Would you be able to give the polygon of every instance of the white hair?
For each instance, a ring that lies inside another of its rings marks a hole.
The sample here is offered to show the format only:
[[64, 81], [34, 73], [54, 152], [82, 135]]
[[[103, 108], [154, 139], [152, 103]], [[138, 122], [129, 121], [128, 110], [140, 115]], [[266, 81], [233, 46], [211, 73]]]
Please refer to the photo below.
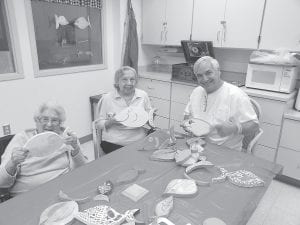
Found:
[[58, 116], [60, 121], [63, 122], [66, 120], [66, 114], [64, 108], [55, 101], [46, 101], [48, 102], [43, 102], [38, 108], [34, 116], [34, 120], [36, 121], [39, 120], [42, 114], [45, 110], [50, 109], [56, 112]]

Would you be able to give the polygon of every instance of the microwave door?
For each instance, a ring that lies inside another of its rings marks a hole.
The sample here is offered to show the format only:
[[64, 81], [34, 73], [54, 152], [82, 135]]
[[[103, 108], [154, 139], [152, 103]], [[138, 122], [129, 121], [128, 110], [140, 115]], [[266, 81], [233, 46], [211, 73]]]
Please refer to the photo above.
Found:
[[247, 87], [251, 87], [259, 89], [275, 91], [279, 91], [280, 87], [281, 79], [280, 73], [278, 70], [274, 70], [259, 68], [248, 68], [247, 76], [246, 81], [246, 85]]

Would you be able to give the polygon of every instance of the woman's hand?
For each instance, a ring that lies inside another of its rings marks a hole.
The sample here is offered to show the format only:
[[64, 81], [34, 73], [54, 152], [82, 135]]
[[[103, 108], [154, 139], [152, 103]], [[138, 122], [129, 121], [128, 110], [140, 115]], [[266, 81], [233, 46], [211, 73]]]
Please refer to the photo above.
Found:
[[17, 148], [13, 148], [11, 156], [11, 161], [14, 166], [16, 166], [21, 163], [24, 162], [29, 153], [29, 150], [25, 148], [21, 147], [15, 147]]
[[107, 118], [104, 125], [105, 125], [105, 128], [108, 129], [112, 127], [113, 126], [118, 126], [122, 124], [116, 120], [115, 117], [115, 113], [112, 114], [107, 114]]
[[70, 145], [72, 146], [74, 150], [79, 149], [78, 140], [77, 136], [74, 132], [70, 131], [67, 131], [66, 135], [67, 134], [64, 138], [64, 140], [65, 144]]
[[180, 127], [182, 127], [184, 131], [188, 133], [190, 135], [192, 135], [192, 133], [190, 129], [190, 119], [187, 119], [183, 120], [183, 121], [180, 125]]

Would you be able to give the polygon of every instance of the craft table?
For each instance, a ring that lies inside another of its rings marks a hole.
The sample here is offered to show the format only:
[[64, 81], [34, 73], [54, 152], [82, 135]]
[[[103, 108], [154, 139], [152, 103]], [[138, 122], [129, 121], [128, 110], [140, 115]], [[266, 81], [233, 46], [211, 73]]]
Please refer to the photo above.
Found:
[[[163, 199], [162, 195], [168, 183], [173, 179], [183, 178], [184, 167], [178, 165], [174, 162], [161, 162], [148, 160], [153, 151], [138, 151], [145, 141], [141, 141], [104, 156], [41, 186], [33, 190], [0, 204], [0, 225], [33, 225], [38, 224], [40, 215], [45, 208], [59, 201], [58, 194], [60, 190], [72, 197], [97, 196], [97, 186], [102, 184], [108, 180], [114, 181], [121, 173], [134, 167], [144, 168], [146, 171], [138, 177], [135, 183], [149, 190], [149, 193], [136, 203], [120, 193], [131, 184], [121, 185], [114, 188], [113, 192], [110, 196], [110, 202], [98, 201], [89, 201], [85, 203], [79, 204], [80, 211], [96, 205], [102, 204], [106, 204], [111, 206], [119, 212], [123, 214], [126, 210], [137, 208], [142, 209], [136, 218], [140, 220], [147, 220], [154, 215], [154, 207], [159, 201]], [[177, 225], [185, 225], [190, 222], [193, 225], [201, 225], [206, 218], [215, 217], [222, 219], [228, 225], [239, 225], [246, 224], [248, 220], [253, 213], [275, 175], [281, 172], [282, 167], [254, 156], [209, 144], [207, 144], [204, 153], [209, 161], [230, 171], [242, 169], [251, 171], [261, 178], [266, 182], [264, 187], [245, 188], [236, 186], [227, 181], [204, 187], [198, 187], [198, 193], [195, 197], [174, 198], [174, 208], [169, 217], [169, 219]], [[178, 140], [178, 145], [184, 146], [184, 140]], [[164, 135], [157, 131], [151, 135], [159, 134], [160, 138]], [[73, 224], [82, 224], [80, 221], [74, 220]], [[197, 176], [196, 170], [192, 175]]]

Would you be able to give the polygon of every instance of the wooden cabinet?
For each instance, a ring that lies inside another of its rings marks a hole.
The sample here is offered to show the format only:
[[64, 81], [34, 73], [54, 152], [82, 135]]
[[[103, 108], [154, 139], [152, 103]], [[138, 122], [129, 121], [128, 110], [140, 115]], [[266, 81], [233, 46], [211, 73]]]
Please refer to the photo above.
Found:
[[278, 152], [277, 158], [276, 162], [284, 166], [283, 173], [283, 175], [290, 177], [299, 181], [300, 183], [300, 143], [299, 139], [300, 127], [300, 112], [295, 112], [298, 113], [298, 120], [296, 120], [288, 118], [284, 118], [281, 136]]
[[267, 1], [265, 13], [264, 20], [262, 28], [262, 33], [261, 42], [259, 47], [262, 49], [276, 49], [284, 47], [290, 49], [294, 51], [300, 51], [300, 12], [300, 0], [271, 0]]
[[186, 1], [178, 0], [143, 0], [142, 5], [142, 44], [169, 45], [180, 45], [180, 41], [189, 39], [191, 30], [192, 18], [192, 10], [193, 0], [184, 0]]
[[242, 89], [252, 98], [257, 101], [261, 108], [261, 112], [260, 125], [263, 130], [263, 133], [258, 142], [253, 152], [257, 156], [275, 162], [276, 154], [278, 149], [280, 137], [281, 128], [283, 119], [284, 112], [289, 109], [292, 108], [294, 100], [295, 94], [294, 92], [290, 94], [285, 94], [267, 91], [258, 90], [254, 89], [246, 88]]
[[193, 30], [193, 39], [198, 40], [207, 41], [212, 40], [214, 46], [219, 47], [253, 48], [256, 48], [258, 44], [258, 39], [263, 11], [264, 1], [265, 0], [195, 0], [194, 11]]
[[162, 81], [153, 79], [143, 78], [139, 78], [139, 80], [137, 86], [138, 88], [143, 90], [147, 92], [149, 96], [152, 106], [153, 107], [158, 109], [157, 115], [155, 119], [155, 125], [163, 129], [168, 129], [169, 127], [170, 104], [170, 95], [171, 86], [170, 82]]

